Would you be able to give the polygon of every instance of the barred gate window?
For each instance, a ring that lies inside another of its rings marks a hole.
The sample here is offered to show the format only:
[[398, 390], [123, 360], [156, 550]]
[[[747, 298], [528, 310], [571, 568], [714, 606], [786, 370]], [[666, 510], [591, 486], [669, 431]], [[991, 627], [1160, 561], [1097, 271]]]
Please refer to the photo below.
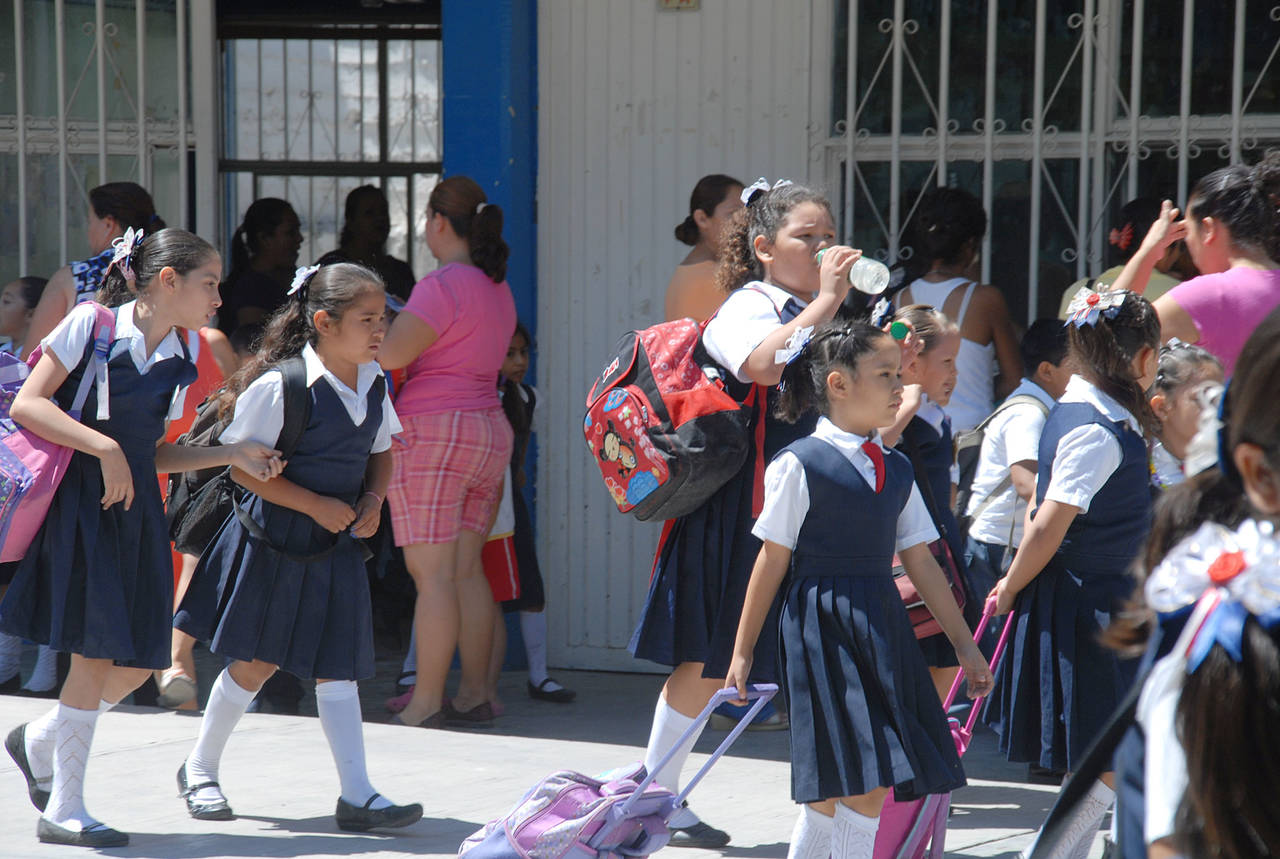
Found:
[[903, 230], [923, 190], [940, 183], [966, 188], [982, 199], [991, 223], [983, 249], [983, 279], [1003, 287], [1016, 319], [1054, 314], [1064, 287], [1111, 264], [1107, 249], [1107, 220], [1126, 200], [1140, 195], [1167, 196], [1182, 204], [1197, 177], [1228, 163], [1255, 161], [1267, 147], [1280, 145], [1280, 5], [1256, 0], [955, 0], [846, 0], [837, 4], [830, 122], [823, 163], [829, 185], [838, 188], [844, 238], [887, 259], [910, 255]]
[[151, 191], [160, 215], [173, 226], [190, 224], [188, 182], [190, 156], [195, 143], [190, 129], [188, 39], [190, 0], [0, 0], [0, 189], [0, 279], [27, 273], [46, 277], [70, 260], [88, 257], [87, 233], [88, 189], [109, 181], [136, 181]]
[[257, 25], [248, 21], [220, 27], [224, 102], [224, 136], [222, 161], [223, 233], [228, 243], [251, 201], [263, 197], [280, 197], [290, 202], [299, 215], [304, 241], [298, 260], [304, 265], [338, 246], [346, 193], [363, 184], [380, 185], [388, 197], [392, 221], [387, 252], [408, 262], [416, 273], [435, 267], [424, 241], [425, 202], [441, 171], [440, 85], [441, 67], [440, 29], [432, 25]]

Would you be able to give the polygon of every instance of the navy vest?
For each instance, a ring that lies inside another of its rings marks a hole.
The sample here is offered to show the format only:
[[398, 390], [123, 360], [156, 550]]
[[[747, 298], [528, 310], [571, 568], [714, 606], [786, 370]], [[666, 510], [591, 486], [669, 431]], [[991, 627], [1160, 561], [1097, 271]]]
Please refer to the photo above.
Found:
[[1037, 505], [1041, 504], [1052, 479], [1053, 462], [1060, 439], [1074, 428], [1090, 424], [1102, 426], [1118, 440], [1122, 453], [1121, 463], [1093, 498], [1088, 511], [1077, 516], [1070, 526], [1057, 553], [1057, 558], [1080, 579], [1088, 579], [1103, 575], [1123, 574], [1137, 556], [1151, 525], [1152, 500], [1149, 488], [1149, 471], [1146, 446], [1142, 437], [1133, 431], [1126, 421], [1112, 421], [1090, 404], [1069, 402], [1056, 404], [1047, 419], [1040, 439], [1037, 490]]
[[[155, 483], [145, 472], [153, 467], [157, 442], [164, 436], [167, 418], [176, 388], [193, 383], [197, 376], [196, 366], [189, 360], [185, 342], [180, 338], [183, 355], [156, 361], [146, 374], [139, 373], [128, 350], [123, 350], [108, 361], [110, 418], [104, 422], [97, 419], [98, 390], [96, 382], [91, 385], [82, 413], [83, 424], [117, 441], [135, 469], [135, 482], [141, 473]], [[80, 382], [88, 367], [94, 344], [91, 339], [82, 357], [52, 397], [65, 410], [70, 408]]]
[[338, 395], [326, 380], [319, 380], [309, 388], [312, 403], [309, 421], [283, 473], [285, 478], [316, 493], [340, 499], [352, 506], [357, 501], [363, 486], [370, 450], [383, 418], [384, 385], [381, 375], [371, 386], [366, 396], [366, 413], [364, 421], [355, 427]]
[[886, 473], [884, 488], [878, 494], [852, 463], [829, 442], [810, 436], [793, 443], [784, 449], [795, 455], [804, 467], [810, 502], [809, 511], [800, 530], [792, 557], [792, 568], [796, 576], [820, 576], [891, 577], [892, 557], [896, 550], [897, 522], [910, 497], [914, 479], [910, 463], [901, 453], [891, 450], [884, 452]]

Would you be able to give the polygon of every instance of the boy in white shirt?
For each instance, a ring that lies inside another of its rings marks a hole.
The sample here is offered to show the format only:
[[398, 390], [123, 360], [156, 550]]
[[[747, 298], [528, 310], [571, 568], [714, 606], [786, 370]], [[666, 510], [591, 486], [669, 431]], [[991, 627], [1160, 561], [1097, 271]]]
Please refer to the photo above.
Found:
[[1057, 319], [1041, 319], [1032, 324], [1022, 339], [1021, 348], [1025, 375], [1018, 386], [987, 422], [965, 515], [972, 519], [965, 545], [965, 562], [980, 593], [983, 581], [996, 582], [1021, 540], [1027, 502], [1034, 495], [1038, 466], [1039, 439], [1049, 410], [1064, 391], [1072, 373], [1066, 360], [1067, 346], [1066, 327]]

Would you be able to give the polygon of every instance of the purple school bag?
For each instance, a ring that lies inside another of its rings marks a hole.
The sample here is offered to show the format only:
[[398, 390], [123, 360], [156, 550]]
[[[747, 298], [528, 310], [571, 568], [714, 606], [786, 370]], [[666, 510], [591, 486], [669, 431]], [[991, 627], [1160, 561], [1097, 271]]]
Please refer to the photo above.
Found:
[[[44, 349], [37, 347], [24, 362], [9, 353], [0, 353], [0, 562], [6, 563], [21, 560], [33, 541], [47, 513], [53, 497], [71, 459], [72, 449], [47, 440], [14, 423], [10, 415], [10, 409], [17, 391], [41, 357]], [[109, 348], [114, 334], [115, 316], [112, 310], [95, 303], [94, 347], [90, 362], [78, 387], [69, 414], [79, 421], [89, 390], [95, 379], [100, 380], [98, 419], [106, 419], [109, 415], [105, 376]]]
[[[463, 842], [458, 855], [467, 859], [619, 859], [623, 857], [645, 857], [667, 845], [669, 837], [667, 820], [714, 764], [721, 757], [779, 688], [774, 684], [758, 684], [746, 693], [755, 703], [678, 796], [654, 782], [641, 764], [634, 764], [594, 778], [568, 770], [557, 771], [539, 781], [507, 815], [488, 824]], [[659, 771], [720, 703], [737, 698], [736, 690], [720, 690], [655, 770]]]

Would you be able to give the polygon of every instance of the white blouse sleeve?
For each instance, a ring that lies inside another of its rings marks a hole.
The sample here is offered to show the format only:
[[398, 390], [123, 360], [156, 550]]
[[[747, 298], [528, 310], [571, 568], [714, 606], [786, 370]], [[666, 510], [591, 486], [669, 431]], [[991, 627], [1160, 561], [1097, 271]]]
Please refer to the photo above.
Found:
[[909, 498], [897, 520], [896, 549], [900, 551], [922, 543], [927, 543], [939, 539], [939, 535], [917, 486], [913, 482]]
[[84, 355], [84, 350], [92, 338], [96, 319], [96, 311], [92, 303], [85, 302], [76, 306], [41, 342], [44, 351], [52, 353], [68, 372], [78, 366]]
[[1087, 513], [1093, 498], [1118, 468], [1122, 459], [1121, 445], [1112, 432], [1097, 424], [1088, 424], [1069, 430], [1058, 442], [1052, 468], [1052, 477], [1045, 494], [1045, 499], [1077, 507]]
[[769, 464], [764, 475], [764, 499], [761, 513], [752, 529], [752, 534], [762, 540], [766, 540], [793, 550], [808, 511], [810, 503], [804, 466], [792, 452], [784, 451]]
[[224, 444], [250, 440], [272, 447], [277, 443], [284, 422], [283, 377], [279, 370], [269, 370], [252, 382], [236, 399], [233, 420], [222, 432], [219, 438]]
[[403, 428], [394, 409], [388, 386], [384, 393], [381, 421], [370, 451], [371, 455], [384, 452], [390, 449], [392, 444], [392, 436], [401, 433]]
[[1153, 668], [1144, 685], [1139, 701], [1137, 719], [1144, 729], [1146, 750], [1145, 759], [1144, 836], [1147, 844], [1174, 834], [1177, 813], [1187, 786], [1186, 760], [1176, 727], [1176, 712], [1181, 692], [1186, 663], [1176, 651], [1162, 659]]
[[731, 294], [708, 324], [703, 335], [703, 344], [711, 358], [731, 372], [739, 381], [747, 382], [752, 380], [741, 371], [748, 357], [767, 336], [782, 325], [776, 305], [768, 295], [755, 289], [741, 288]]

